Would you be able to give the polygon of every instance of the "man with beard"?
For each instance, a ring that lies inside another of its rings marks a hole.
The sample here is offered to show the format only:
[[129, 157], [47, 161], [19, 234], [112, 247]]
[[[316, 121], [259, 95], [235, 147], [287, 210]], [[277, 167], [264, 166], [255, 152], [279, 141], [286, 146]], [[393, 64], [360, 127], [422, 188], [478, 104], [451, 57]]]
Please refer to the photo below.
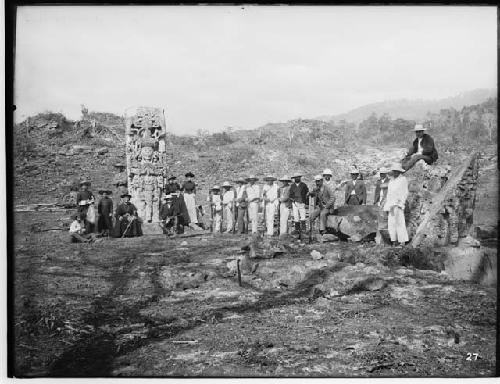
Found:
[[142, 230], [139, 217], [137, 215], [137, 209], [134, 204], [130, 203], [131, 195], [129, 194], [121, 195], [122, 202], [117, 208], [115, 215], [116, 221], [114, 229], [114, 237], [133, 237], [142, 236]]

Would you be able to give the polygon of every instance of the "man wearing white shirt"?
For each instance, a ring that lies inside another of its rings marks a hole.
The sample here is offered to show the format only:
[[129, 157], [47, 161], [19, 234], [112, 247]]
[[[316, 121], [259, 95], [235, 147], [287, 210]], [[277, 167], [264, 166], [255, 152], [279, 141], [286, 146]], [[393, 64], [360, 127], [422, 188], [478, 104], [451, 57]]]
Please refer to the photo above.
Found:
[[213, 210], [213, 219], [214, 223], [213, 230], [215, 233], [220, 232], [221, 227], [222, 223], [221, 224], [222, 204], [222, 199], [220, 193], [220, 187], [216, 185], [213, 187], [211, 192], [207, 199], [210, 203], [211, 207]]
[[235, 194], [231, 187], [230, 183], [226, 181], [222, 185], [224, 192], [223, 191], [222, 202], [224, 211], [226, 219], [226, 233], [230, 233], [233, 227], [233, 217], [234, 213], [233, 211], [234, 207], [233, 205], [235, 198]]
[[405, 171], [400, 165], [394, 164], [391, 168], [393, 177], [389, 180], [386, 201], [383, 209], [388, 212], [388, 229], [391, 241], [394, 246], [398, 241], [400, 245], [404, 245], [409, 240], [405, 222], [404, 211], [405, 204], [408, 194], [408, 183], [406, 178], [401, 174]]
[[251, 227], [252, 234], [258, 233], [258, 212], [260, 197], [260, 189], [256, 182], [259, 179], [255, 176], [250, 176], [252, 177], [247, 178], [247, 182], [249, 183], [246, 188], [246, 191], [248, 203], [248, 214], [249, 220]]
[[263, 203], [264, 205], [266, 232], [268, 236], [274, 236], [274, 219], [277, 203], [278, 205], [278, 187], [273, 182], [277, 179], [272, 176], [268, 176], [264, 178], [267, 184], [263, 186], [262, 195]]

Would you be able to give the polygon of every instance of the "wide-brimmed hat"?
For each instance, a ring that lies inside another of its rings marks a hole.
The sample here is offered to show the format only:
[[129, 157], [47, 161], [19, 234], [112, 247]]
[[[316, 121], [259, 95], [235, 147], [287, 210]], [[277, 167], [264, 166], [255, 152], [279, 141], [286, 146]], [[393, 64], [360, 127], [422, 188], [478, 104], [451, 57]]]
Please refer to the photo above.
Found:
[[414, 128], [413, 127], [413, 131], [425, 131], [428, 129], [421, 124], [416, 124]]
[[85, 185], [90, 186], [91, 184], [91, 182], [87, 180], [84, 180], [79, 183], [80, 186]]
[[112, 193], [112, 191], [110, 190], [99, 190], [98, 193], [102, 195], [103, 194], [105, 193], [111, 195]]
[[389, 169], [385, 167], [382, 167], [379, 169], [379, 173], [382, 174], [386, 174], [390, 171]]
[[173, 195], [172, 194], [168, 194], [165, 196], [164, 197], [166, 200], [171, 199], [173, 199]]
[[352, 174], [358, 174], [360, 173], [358, 169], [354, 167], [352, 167], [349, 169], [349, 173]]
[[273, 181], [277, 180], [276, 177], [272, 176], [273, 175], [269, 175], [267, 176], [266, 176], [262, 179], [265, 181]]
[[237, 179], [236, 182], [236, 183], [240, 183], [245, 184], [247, 182], [245, 178], [243, 177], [241, 177]]
[[291, 178], [294, 179], [294, 178], [298, 178], [303, 176], [300, 172], [297, 172], [293, 173]]
[[394, 163], [391, 167], [391, 171], [398, 171], [402, 173], [406, 172], [405, 171], [400, 164], [396, 163]]
[[175, 180], [176, 178], [176, 176], [171, 176], [166, 180], [170, 181], [171, 180]]
[[315, 181], [319, 181], [323, 179], [324, 178], [320, 175], [316, 175], [314, 178]]
[[222, 187], [229, 187], [230, 189], [231, 185], [228, 181], [224, 181], [226, 182], [223, 182]]
[[82, 200], [77, 204], [80, 206], [82, 206], [89, 205], [89, 204], [88, 200]]
[[324, 169], [323, 171], [323, 175], [328, 175], [333, 176], [333, 174], [331, 170], [329, 169]]
[[185, 174], [185, 177], [195, 177], [195, 175], [191, 172], [189, 172]]
[[220, 187], [218, 185], [214, 185], [212, 188], [212, 190], [220, 190]]
[[119, 197], [123, 198], [127, 197], [131, 198], [132, 196], [129, 194], [123, 194]]
[[279, 177], [279, 181], [291, 181], [291, 178], [289, 176], [285, 175], [283, 176], [280, 178]]
[[166, 200], [168, 196], [172, 196], [170, 195], [163, 195], [161, 198], [161, 200]]
[[252, 176], [246, 178], [246, 181], [250, 181], [252, 180], [257, 181], [260, 179], [254, 175], [250, 175]]

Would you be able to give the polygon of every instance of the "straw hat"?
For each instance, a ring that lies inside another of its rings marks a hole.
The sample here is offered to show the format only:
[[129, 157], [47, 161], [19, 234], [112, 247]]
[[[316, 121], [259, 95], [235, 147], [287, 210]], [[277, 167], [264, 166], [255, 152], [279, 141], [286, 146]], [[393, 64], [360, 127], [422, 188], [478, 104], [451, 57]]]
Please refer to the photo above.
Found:
[[220, 187], [218, 185], [214, 185], [212, 188], [212, 190], [220, 190]]
[[224, 181], [226, 182], [223, 182], [222, 187], [229, 187], [230, 189], [231, 185], [228, 181]]
[[400, 164], [396, 163], [395, 163], [391, 166], [391, 170], [394, 171], [400, 171], [398, 172], [404, 173], [405, 171], [401, 166]]
[[300, 172], [296, 172], [292, 175], [292, 179], [297, 178], [299, 178], [303, 176]]
[[119, 197], [123, 198], [127, 197], [131, 198], [132, 196], [129, 194], [123, 194]]
[[385, 167], [381, 167], [379, 171], [380, 174], [387, 174], [390, 170]]
[[260, 179], [258, 178], [254, 175], [251, 176], [246, 179], [246, 181], [250, 181], [252, 180], [257, 181]]
[[286, 175], [282, 176], [279, 180], [280, 181], [291, 181], [291, 178]]
[[333, 174], [331, 170], [329, 169], [324, 169], [323, 174], [324, 175], [328, 175], [333, 176]]
[[316, 175], [314, 178], [315, 181], [319, 181], [323, 179], [324, 178], [320, 175]]
[[90, 186], [91, 184], [91, 182], [87, 180], [83, 180], [85, 181], [81, 181], [80, 184], [79, 182], [80, 186], [85, 185]]
[[414, 131], [425, 131], [428, 129], [425, 127], [421, 124], [416, 124], [413, 130]]
[[270, 175], [265, 177], [262, 179], [265, 181], [273, 181], [277, 180], [276, 177]]
[[360, 173], [358, 169], [354, 167], [351, 167], [349, 171], [350, 174], [358, 174]]

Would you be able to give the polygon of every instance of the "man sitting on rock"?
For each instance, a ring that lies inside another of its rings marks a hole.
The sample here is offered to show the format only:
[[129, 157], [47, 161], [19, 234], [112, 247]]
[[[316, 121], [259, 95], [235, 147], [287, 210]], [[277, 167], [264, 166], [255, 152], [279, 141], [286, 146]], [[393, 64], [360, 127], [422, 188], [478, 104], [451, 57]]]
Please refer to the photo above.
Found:
[[72, 244], [73, 243], [87, 243], [95, 241], [95, 235], [90, 233], [86, 232], [84, 221], [84, 214], [77, 213], [71, 216], [72, 221], [69, 231]]
[[114, 229], [113, 233], [114, 237], [131, 237], [142, 236], [142, 230], [139, 218], [137, 214], [137, 209], [134, 204], [130, 203], [131, 195], [129, 194], [121, 195], [122, 202], [117, 208], [115, 215], [116, 220]]
[[183, 200], [179, 198], [176, 198], [172, 195], [166, 195], [164, 199], [165, 199], [165, 204], [162, 205], [160, 212], [160, 217], [163, 222], [163, 230], [165, 234], [170, 235], [182, 234], [184, 230], [185, 218], [187, 216], [187, 209], [182, 209]]
[[351, 176], [351, 180], [346, 183], [345, 196], [345, 205], [361, 205], [366, 204], [366, 187], [363, 180], [360, 179], [360, 174], [357, 168], [352, 167], [350, 171]]
[[405, 158], [402, 161], [402, 168], [406, 171], [412, 168], [418, 161], [423, 160], [426, 164], [430, 165], [434, 163], [438, 158], [438, 154], [434, 144], [434, 140], [427, 134], [423, 132], [427, 130], [422, 124], [415, 124], [414, 130], [417, 138], [413, 141], [412, 146], [408, 151]]
[[332, 183], [324, 183], [321, 175], [316, 175], [314, 181], [315, 179], [315, 189], [309, 194], [315, 198], [315, 209], [310, 215], [309, 221], [311, 227], [318, 216], [320, 217], [320, 234], [323, 235], [326, 230], [327, 215], [333, 212], [335, 200], [335, 189]]

